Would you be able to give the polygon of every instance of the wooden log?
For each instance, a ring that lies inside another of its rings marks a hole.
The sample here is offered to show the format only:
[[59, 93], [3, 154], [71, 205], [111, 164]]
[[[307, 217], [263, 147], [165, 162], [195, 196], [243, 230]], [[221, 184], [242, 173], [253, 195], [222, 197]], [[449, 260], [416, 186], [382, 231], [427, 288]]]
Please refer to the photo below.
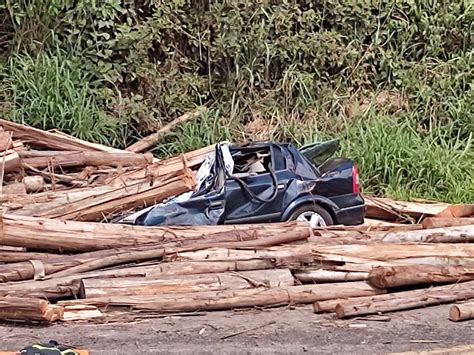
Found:
[[31, 261], [0, 265], [0, 281], [4, 282], [33, 279], [45, 275], [49, 278], [57, 278], [86, 272], [108, 267], [134, 262], [139, 262], [149, 260], [158, 260], [168, 253], [174, 254], [191, 250], [205, 249], [214, 246], [237, 248], [249, 248], [271, 246], [307, 239], [309, 235], [309, 229], [303, 229], [257, 239], [252, 235], [246, 240], [241, 240], [240, 236], [230, 235], [210, 236], [196, 240], [184, 240], [162, 244], [151, 244], [140, 247], [130, 247], [101, 250], [75, 255], [59, 255], [53, 258], [32, 263]]
[[25, 187], [27, 193], [35, 193], [42, 192], [44, 189], [45, 183], [43, 177], [39, 176], [25, 176], [23, 179], [23, 183]]
[[50, 301], [67, 298], [77, 298], [81, 295], [82, 285], [80, 279], [74, 279], [72, 280], [56, 282], [50, 282], [53, 280], [41, 281], [17, 282], [12, 282], [1, 284], [0, 282], [0, 297], [10, 296], [19, 297], [36, 297], [49, 300]]
[[[252, 237], [258, 238], [273, 234], [284, 233], [295, 230], [298, 225], [293, 223], [283, 224], [240, 225], [206, 226], [189, 226], [185, 227], [179, 226], [154, 227], [134, 226], [118, 224], [90, 223], [31, 217], [8, 214], [2, 214], [0, 218], [0, 245], [32, 248], [36, 250], [46, 250], [83, 252], [113, 248], [157, 243], [180, 242], [184, 239], [195, 239], [220, 233], [232, 236], [237, 240]], [[307, 229], [303, 227], [298, 229]]]
[[278, 306], [290, 304], [304, 304], [313, 303], [320, 300], [368, 295], [378, 292], [364, 282], [318, 285], [306, 285], [271, 288], [262, 288], [216, 291], [210, 291], [144, 296], [118, 296], [93, 298], [74, 301], [60, 301], [60, 305], [74, 305], [83, 304], [94, 305], [99, 307], [130, 306], [135, 309], [160, 312], [182, 312], [201, 311], [222, 310], [245, 307], [266, 306]]
[[309, 235], [309, 230], [298, 230], [279, 235], [270, 236], [263, 238], [250, 240], [227, 242], [203, 241], [199, 243], [187, 243], [190, 246], [176, 247], [176, 244], [158, 246], [154, 248], [150, 246], [135, 248], [123, 248], [110, 255], [110, 250], [91, 252], [89, 256], [93, 255], [93, 259], [87, 260], [76, 266], [55, 273], [49, 277], [61, 277], [85, 272], [122, 264], [162, 258], [168, 253], [174, 254], [194, 250], [200, 250], [214, 247], [243, 248], [268, 247], [307, 239]]
[[80, 274], [53, 278], [53, 279], [37, 281], [19, 281], [0, 284], [0, 295], [28, 295], [28, 292], [33, 292], [36, 297], [46, 298], [50, 300], [62, 299], [66, 297], [72, 297], [79, 298], [80, 294], [80, 280], [92, 278], [104, 280], [108, 279], [119, 280], [123, 278], [141, 278], [150, 280], [163, 279], [173, 279], [188, 275], [237, 272], [240, 273], [253, 270], [260, 272], [265, 269], [270, 269], [280, 267], [290, 267], [292, 263], [285, 260], [265, 259], [250, 260], [227, 262], [183, 262], [165, 263], [142, 266], [128, 267], [116, 269], [92, 271]]
[[64, 167], [99, 166], [112, 166], [116, 167], [121, 166], [132, 166], [137, 167], [150, 165], [153, 160], [153, 156], [149, 154], [143, 154], [116, 152], [77, 151], [68, 151], [64, 152], [58, 151], [52, 151], [47, 153], [37, 152], [26, 151], [25, 153], [21, 153], [23, 162], [25, 167], [32, 167], [38, 169], [42, 169], [51, 165], [66, 168]]
[[474, 217], [454, 218], [456, 217], [430, 217], [424, 219], [422, 223], [423, 228], [426, 229], [450, 227], [468, 225], [474, 225]]
[[446, 203], [422, 203], [401, 201], [397, 201], [387, 198], [380, 198], [368, 196], [364, 196], [366, 207], [366, 217], [371, 218], [394, 220], [408, 220], [414, 222], [423, 217], [428, 216], [434, 216], [446, 210], [450, 205]]
[[32, 321], [51, 322], [59, 320], [63, 314], [63, 306], [50, 305], [47, 301], [38, 298], [18, 297], [0, 297], [0, 319], [4, 320], [15, 321], [19, 320]]
[[53, 258], [57, 256], [57, 254], [41, 253], [37, 252], [15, 251], [8, 251], [0, 250], [0, 263], [11, 263], [32, 260], [45, 260]]
[[245, 271], [238, 273], [221, 273], [203, 274], [163, 276], [151, 279], [147, 277], [95, 279], [82, 279], [83, 291], [79, 298], [110, 297], [120, 295], [159, 295], [171, 293], [188, 293], [204, 291], [216, 291], [234, 289], [243, 289], [259, 287], [273, 287], [294, 286], [294, 279], [289, 269], [276, 269], [272, 270]]
[[474, 217], [474, 204], [470, 203], [472, 204], [456, 204], [450, 205], [444, 210], [436, 215], [436, 217], [458, 218], [465, 217]]
[[3, 172], [3, 174], [5, 174], [21, 170], [22, 166], [21, 160], [17, 152], [13, 150], [5, 150], [7, 151], [0, 152], [0, 168]]
[[22, 183], [13, 183], [8, 185], [4, 185], [2, 188], [2, 193], [6, 195], [11, 195], [16, 197], [27, 194], [26, 186]]
[[452, 321], [460, 321], [465, 320], [474, 319], [474, 302], [470, 302], [468, 303], [458, 304], [451, 306], [450, 310], [449, 311], [449, 319]]
[[368, 273], [366, 272], [335, 271], [331, 270], [317, 269], [315, 270], [304, 270], [296, 271], [294, 275], [300, 282], [305, 283], [330, 283], [334, 282], [357, 281], [362, 281], [368, 279]]
[[258, 257], [275, 257], [290, 256], [300, 254], [305, 254], [312, 255], [316, 258], [322, 260], [331, 260], [343, 262], [351, 261], [370, 264], [378, 266], [382, 265], [381, 261], [388, 261], [391, 263], [395, 260], [402, 262], [411, 258], [434, 257], [474, 258], [474, 244], [451, 244], [447, 243], [437, 244], [396, 244], [390, 245], [390, 248], [383, 248], [378, 244], [333, 245], [323, 245], [308, 243], [302, 245], [291, 245], [280, 247], [247, 251], [248, 250], [239, 250], [219, 249], [215, 248], [186, 253], [182, 253], [178, 256], [183, 260], [243, 260]]
[[462, 283], [438, 286], [427, 289], [420, 289], [375, 296], [350, 299], [343, 301], [337, 305], [335, 311], [338, 318], [342, 318], [365, 315], [404, 310], [429, 306], [459, 301], [474, 298], [474, 281], [470, 281]]
[[418, 230], [414, 231], [390, 232], [386, 234], [382, 239], [383, 242], [388, 243], [417, 242], [451, 243], [462, 243], [474, 241], [474, 224], [469, 225], [441, 228]]
[[95, 195], [89, 196], [76, 202], [63, 205], [51, 210], [43, 212], [38, 216], [43, 217], [58, 218], [70, 220], [91, 221], [100, 221], [107, 217], [116, 213], [150, 205], [162, 202], [166, 198], [179, 195], [185, 192], [191, 191], [195, 186], [195, 179], [193, 173], [188, 169], [181, 174], [175, 177], [166, 178], [158, 181], [140, 182], [130, 186], [121, 187], [116, 189]]
[[13, 148], [12, 133], [13, 132], [3, 131], [4, 130], [0, 131], [0, 152], [4, 152], [5, 151]]
[[126, 152], [121, 150], [94, 143], [87, 142], [58, 131], [45, 131], [24, 125], [1, 119], [0, 120], [0, 125], [7, 131], [13, 132], [13, 138], [20, 140], [32, 147], [62, 150], [77, 151], [87, 150], [88, 151], [117, 152]]
[[116, 174], [105, 180], [105, 184], [116, 187], [129, 185], [150, 178], [156, 178], [181, 171], [186, 168], [193, 168], [201, 164], [209, 154], [213, 153], [215, 149], [215, 145], [212, 145], [193, 151], [168, 159], [157, 162], [147, 166], [144, 168], [138, 168], [132, 171], [128, 171], [122, 174]]
[[134, 153], [142, 152], [150, 148], [156, 144], [161, 139], [164, 134], [169, 132], [176, 126], [182, 123], [196, 118], [203, 114], [207, 109], [206, 107], [198, 107], [196, 110], [186, 113], [175, 119], [161, 128], [155, 133], [141, 139], [127, 148], [126, 150]]
[[368, 281], [372, 286], [380, 288], [390, 288], [411, 285], [429, 285], [437, 283], [452, 283], [469, 281], [474, 280], [474, 266], [446, 266], [424, 265], [400, 265], [388, 267], [386, 266], [374, 268], [369, 274]]

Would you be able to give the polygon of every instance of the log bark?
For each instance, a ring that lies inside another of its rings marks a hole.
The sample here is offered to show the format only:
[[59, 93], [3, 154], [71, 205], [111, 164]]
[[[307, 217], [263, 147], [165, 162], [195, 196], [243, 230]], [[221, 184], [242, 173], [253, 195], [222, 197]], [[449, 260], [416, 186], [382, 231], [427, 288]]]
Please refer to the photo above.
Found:
[[69, 167], [94, 166], [96, 167], [103, 166], [112, 166], [116, 167], [121, 166], [132, 166], [137, 167], [150, 165], [153, 160], [153, 156], [148, 154], [143, 154], [116, 152], [77, 151], [68, 151], [64, 152], [58, 151], [52, 151], [45, 153], [27, 151], [21, 154], [23, 163], [25, 167], [32, 167], [38, 169], [42, 169], [51, 166], [56, 166], [64, 168]]
[[206, 107], [200, 107], [195, 110], [186, 113], [172, 121], [161, 128], [155, 133], [141, 139], [127, 148], [126, 150], [134, 153], [142, 152], [148, 149], [157, 144], [164, 134], [169, 132], [176, 126], [182, 123], [196, 118], [203, 114], [207, 109]]
[[3, 131], [4, 130], [0, 131], [0, 152], [3, 152], [12, 148], [13, 148], [12, 133], [13, 132]]
[[7, 131], [13, 132], [13, 138], [20, 140], [29, 146], [43, 148], [60, 150], [79, 151], [85, 150], [90, 151], [115, 152], [127, 152], [98, 144], [87, 142], [63, 133], [55, 131], [45, 131], [24, 125], [1, 119], [0, 120], [0, 126], [4, 128]]
[[32, 263], [31, 261], [0, 265], [0, 281], [4, 282], [33, 279], [43, 274], [49, 276], [47, 278], [68, 276], [132, 262], [139, 262], [149, 260], [158, 260], [168, 253], [175, 254], [192, 250], [199, 250], [213, 247], [248, 248], [271, 246], [307, 239], [309, 235], [309, 229], [303, 229], [257, 239], [253, 235], [246, 240], [237, 239], [235, 235], [229, 235], [209, 236], [204, 238], [189, 240], [184, 240], [161, 244], [151, 244], [140, 247], [129, 247], [101, 250], [75, 255], [59, 255], [53, 258]]
[[19, 320], [30, 321], [52, 322], [60, 319], [63, 314], [63, 306], [50, 305], [47, 301], [38, 298], [14, 297], [0, 297], [0, 319], [4, 320], [15, 321]]
[[256, 270], [260, 272], [265, 269], [269, 269], [281, 267], [289, 267], [293, 264], [285, 260], [265, 259], [257, 259], [255, 260], [225, 262], [181, 262], [165, 263], [105, 270], [94, 271], [73, 275], [38, 281], [19, 281], [0, 284], [0, 294], [11, 295], [23, 295], [34, 290], [35, 296], [52, 300], [62, 299], [66, 297], [72, 297], [79, 298], [80, 285], [79, 281], [91, 278], [104, 280], [108, 279], [117, 280], [124, 278], [142, 278], [151, 280], [158, 279], [169, 279], [180, 278], [184, 275], [188, 275], [235, 272], [239, 273], [247, 271]]
[[397, 201], [387, 198], [378, 198], [369, 196], [365, 196], [366, 210], [366, 217], [371, 218], [394, 220], [408, 220], [415, 222], [419, 219], [426, 216], [434, 216], [446, 210], [451, 205], [444, 203], [421, 203], [401, 201]]
[[245, 271], [238, 273], [220, 273], [171, 276], [166, 277], [162, 276], [158, 278], [139, 277], [114, 279], [115, 278], [101, 279], [82, 279], [82, 291], [80, 298], [110, 297], [120, 295], [159, 295], [173, 293], [188, 293], [204, 291], [217, 291], [235, 289], [245, 289], [259, 287], [281, 287], [294, 285], [294, 279], [289, 269], [276, 269], [272, 270]]
[[468, 225], [474, 225], [474, 217], [454, 218], [456, 217], [430, 217], [424, 219], [422, 223], [423, 228], [426, 229], [450, 227]]
[[392, 232], [387, 233], [382, 239], [383, 242], [388, 243], [416, 242], [441, 243], [462, 243], [474, 241], [474, 224], [470, 225], [429, 229], [427, 229], [414, 231]]
[[32, 249], [49, 251], [53, 250], [62, 252], [66, 251], [83, 252], [121, 247], [170, 242], [175, 241], [179, 242], [185, 239], [197, 239], [214, 234], [223, 233], [233, 236], [237, 240], [252, 237], [256, 238], [296, 230], [308, 229], [304, 227], [296, 228], [297, 224], [292, 223], [286, 224], [235, 225], [209, 226], [190, 226], [184, 227], [178, 226], [156, 227], [133, 226], [120, 224], [89, 223], [73, 221], [63, 221], [54, 219], [30, 217], [7, 214], [2, 214], [0, 218], [0, 245], [31, 248]]
[[380, 288], [390, 288], [411, 285], [429, 285], [439, 283], [454, 283], [474, 280], [474, 266], [445, 266], [423, 265], [399, 265], [401, 266], [381, 267], [374, 268], [369, 274], [368, 281], [372, 286]]
[[101, 307], [128, 306], [141, 310], [163, 312], [181, 312], [223, 310], [243, 307], [266, 306], [278, 306], [290, 304], [306, 304], [328, 299], [361, 296], [375, 293], [373, 288], [362, 282], [321, 285], [309, 285], [269, 288], [260, 288], [237, 290], [211, 291], [145, 296], [123, 296], [103, 297], [71, 301], [61, 301], [60, 305], [70, 305], [87, 304]]
[[305, 283], [330, 283], [334, 282], [357, 281], [362, 281], [368, 278], [368, 272], [356, 272], [338, 271], [319, 269], [317, 270], [308, 270], [296, 271], [294, 275], [300, 282]]
[[179, 195], [185, 192], [191, 191], [195, 186], [195, 179], [193, 173], [188, 169], [178, 176], [156, 181], [140, 182], [130, 186], [121, 187], [110, 191], [90, 196], [72, 203], [69, 203], [42, 213], [38, 217], [43, 217], [58, 218], [70, 220], [91, 221], [101, 221], [116, 213], [150, 205], [162, 202], [166, 198]]
[[49, 277], [61, 277], [85, 272], [126, 263], [157, 259], [161, 258], [169, 253], [174, 254], [194, 250], [200, 250], [215, 247], [242, 248], [252, 248], [273, 246], [307, 239], [309, 235], [309, 230], [298, 230], [279, 235], [270, 236], [263, 238], [243, 241], [217, 242], [204, 240], [198, 243], [194, 242], [186, 242], [190, 246], [177, 247], [176, 243], [155, 247], [149, 246], [137, 248], [124, 248], [112, 254], [108, 251], [100, 251], [88, 253], [95, 257], [91, 260], [87, 260], [76, 266], [55, 273]]
[[420, 289], [383, 295], [350, 299], [343, 301], [337, 305], [335, 311], [338, 318], [342, 318], [374, 314], [381, 312], [387, 312], [398, 311], [429, 306], [453, 302], [474, 298], [474, 280], [468, 282], [434, 287], [427, 289]]
[[48, 280], [44, 281], [12, 282], [3, 284], [0, 283], [0, 297], [12, 296], [15, 297], [37, 297], [51, 301], [70, 297], [77, 298], [79, 297], [82, 289], [81, 281], [78, 279], [74, 279], [69, 281], [53, 282]]
[[3, 186], [2, 191], [3, 194], [7, 195], [11, 195], [15, 197], [23, 196], [27, 194], [26, 186], [22, 183], [14, 183], [7, 185]]
[[21, 170], [22, 166], [22, 163], [20, 158], [17, 152], [13, 150], [6, 150], [8, 151], [0, 152], [0, 168], [3, 172], [3, 176], [8, 173], [15, 172]]
[[451, 244], [447, 243], [439, 244], [393, 244], [388, 248], [383, 248], [379, 244], [355, 245], [322, 245], [310, 243], [302, 245], [293, 245], [250, 251], [244, 250], [212, 249], [186, 253], [182, 253], [178, 256], [183, 260], [243, 260], [258, 257], [276, 257], [289, 256], [301, 254], [313, 255], [315, 260], [330, 260], [344, 262], [351, 262], [378, 266], [383, 264], [384, 260], [390, 263], [394, 261], [404, 262], [413, 258], [431, 257], [454, 258], [474, 258], [474, 244]]
[[449, 313], [449, 319], [453, 321], [460, 321], [465, 320], [474, 319], [474, 302], [471, 302], [467, 303], [459, 304], [451, 306]]
[[186, 168], [193, 168], [201, 164], [209, 154], [213, 153], [215, 149], [214, 145], [212, 145], [171, 158], [154, 163], [144, 168], [140, 168], [120, 174], [116, 174], [105, 180], [105, 184], [116, 187], [129, 185], [150, 178], [156, 178], [181, 171]]

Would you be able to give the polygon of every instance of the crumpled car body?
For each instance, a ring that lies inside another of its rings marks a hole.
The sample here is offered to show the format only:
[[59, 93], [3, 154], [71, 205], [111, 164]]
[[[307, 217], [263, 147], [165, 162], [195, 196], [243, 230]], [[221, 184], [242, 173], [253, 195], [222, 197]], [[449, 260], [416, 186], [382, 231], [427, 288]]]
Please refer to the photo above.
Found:
[[198, 173], [198, 187], [195, 192], [140, 211], [125, 218], [122, 222], [148, 226], [167, 225], [203, 225], [278, 222], [292, 220], [308, 221], [312, 226], [334, 224], [353, 225], [363, 223], [365, 211], [364, 200], [359, 192], [357, 168], [351, 160], [340, 158], [330, 158], [338, 147], [338, 141], [330, 141], [306, 146], [299, 149], [288, 143], [259, 142], [242, 145], [216, 145], [216, 153], [205, 162]]

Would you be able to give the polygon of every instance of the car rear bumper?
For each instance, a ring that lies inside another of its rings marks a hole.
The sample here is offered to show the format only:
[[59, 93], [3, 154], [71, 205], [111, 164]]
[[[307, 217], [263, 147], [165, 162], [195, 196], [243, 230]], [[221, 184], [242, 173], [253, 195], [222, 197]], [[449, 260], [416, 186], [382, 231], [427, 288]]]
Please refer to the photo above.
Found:
[[361, 224], [364, 222], [365, 213], [366, 209], [364, 200], [361, 194], [351, 194], [349, 195], [344, 195], [344, 199], [337, 199], [340, 201], [333, 201], [339, 205], [339, 209], [333, 211], [334, 215], [334, 224], [350, 225], [354, 225]]

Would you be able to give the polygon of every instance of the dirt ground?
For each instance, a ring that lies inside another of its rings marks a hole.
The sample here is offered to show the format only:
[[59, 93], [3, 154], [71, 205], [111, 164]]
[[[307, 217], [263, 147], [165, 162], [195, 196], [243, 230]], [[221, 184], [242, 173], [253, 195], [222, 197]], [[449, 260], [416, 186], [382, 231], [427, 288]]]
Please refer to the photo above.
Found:
[[185, 354], [208, 354], [300, 353], [323, 354], [381, 354], [457, 347], [458, 351], [450, 350], [441, 353], [458, 354], [474, 354], [474, 321], [454, 323], [447, 320], [449, 305], [390, 314], [385, 318], [374, 320], [359, 318], [348, 320], [337, 320], [331, 315], [315, 315], [310, 306], [261, 310], [251, 309], [228, 312], [212, 312], [191, 316], [155, 318], [105, 324], [81, 323], [58, 324], [50, 326], [28, 326], [17, 324], [0, 324], [1, 350], [16, 350], [34, 341], [46, 341], [52, 339], [68, 344], [80, 345], [90, 350], [92, 354], [157, 354], [162, 353]]

